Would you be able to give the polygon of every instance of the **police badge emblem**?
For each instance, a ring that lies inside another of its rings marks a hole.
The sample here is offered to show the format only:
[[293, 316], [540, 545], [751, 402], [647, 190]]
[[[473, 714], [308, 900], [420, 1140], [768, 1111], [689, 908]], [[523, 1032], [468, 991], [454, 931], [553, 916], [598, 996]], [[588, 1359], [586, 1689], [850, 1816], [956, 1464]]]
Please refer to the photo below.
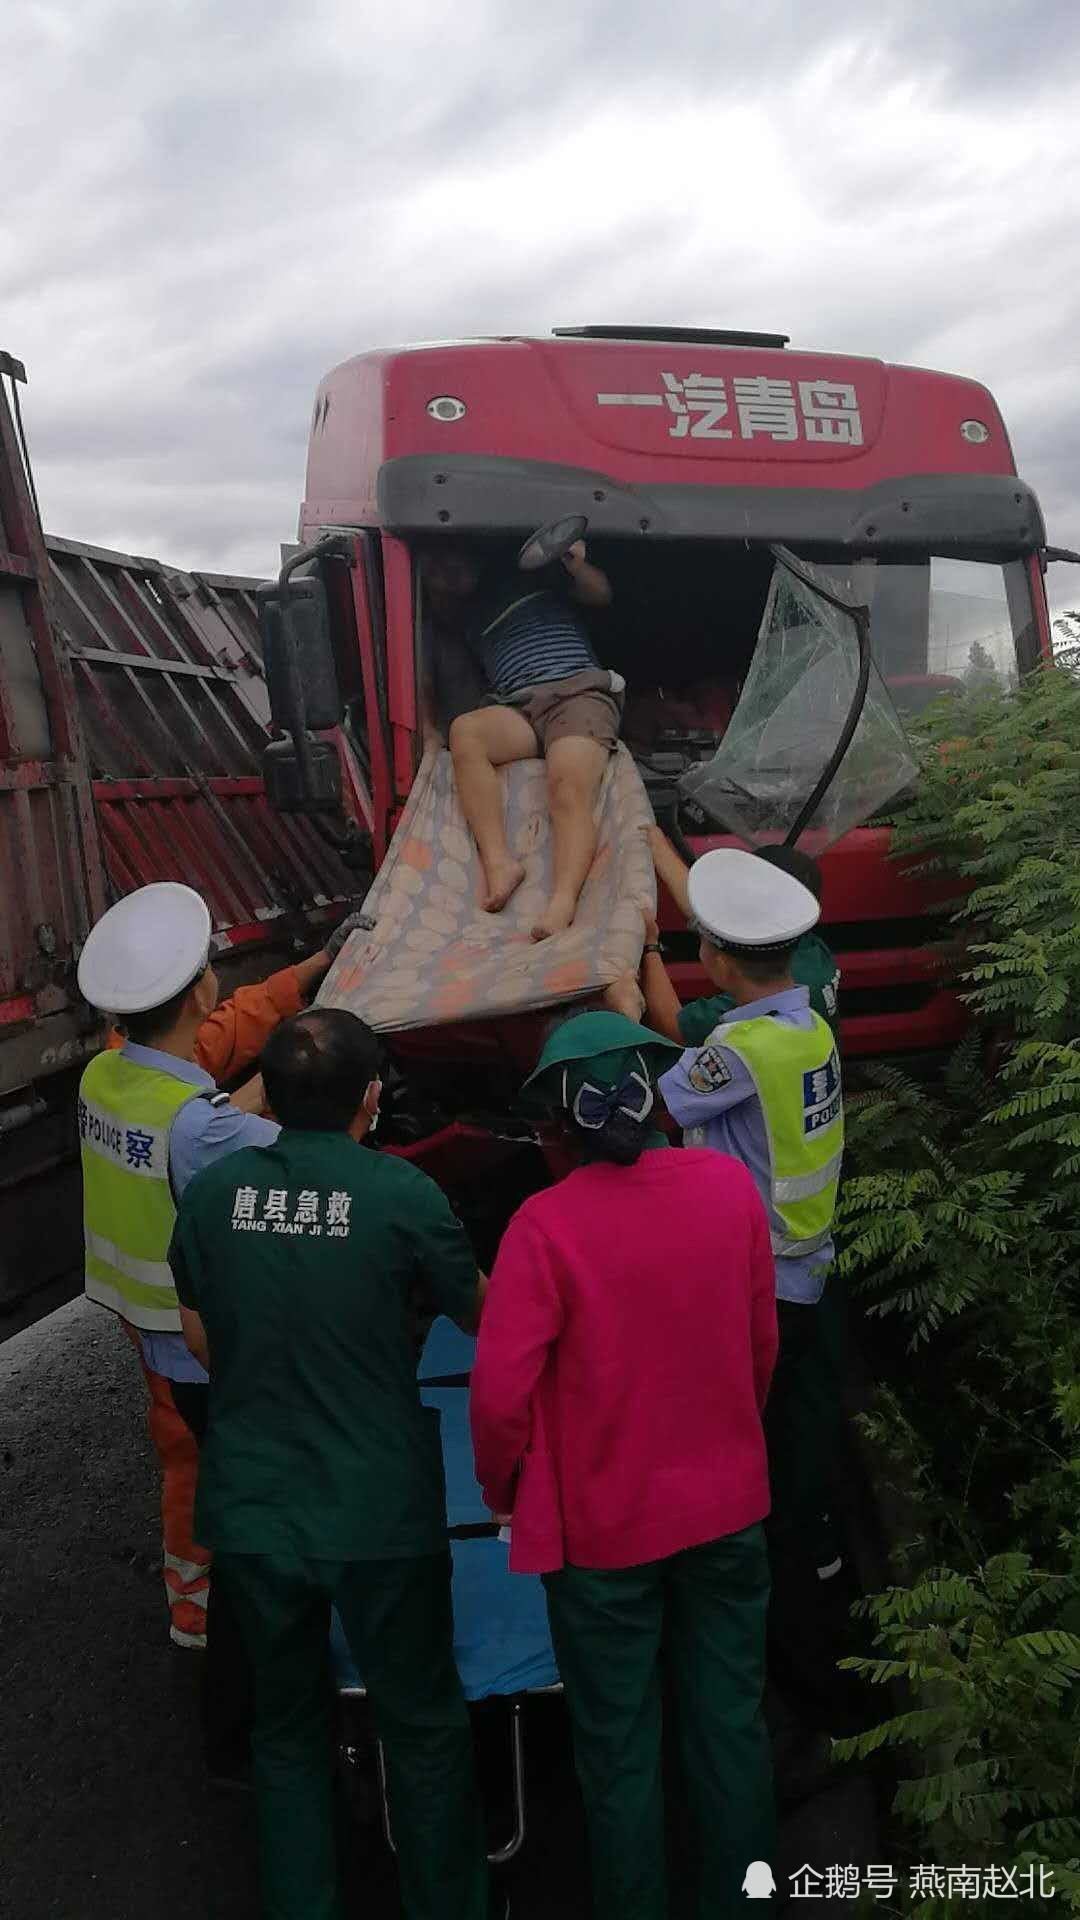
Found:
[[707, 1046], [699, 1054], [688, 1072], [688, 1083], [695, 1092], [703, 1096], [715, 1093], [730, 1083], [733, 1077], [731, 1068], [720, 1049], [714, 1046]]

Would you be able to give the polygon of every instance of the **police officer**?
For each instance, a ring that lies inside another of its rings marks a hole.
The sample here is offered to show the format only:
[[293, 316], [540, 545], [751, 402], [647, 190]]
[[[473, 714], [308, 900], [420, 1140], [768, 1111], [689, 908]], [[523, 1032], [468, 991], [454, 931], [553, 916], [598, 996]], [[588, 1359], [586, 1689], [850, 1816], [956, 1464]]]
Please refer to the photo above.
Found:
[[[99, 1082], [105, 1104], [133, 1127], [131, 1158], [124, 1152], [118, 1174], [102, 1176], [102, 1155], [95, 1155], [96, 1128], [83, 1138], [90, 1165], [89, 1200], [97, 1210], [104, 1206], [103, 1176], [128, 1195], [125, 1212], [162, 1208], [171, 1221], [171, 1202], [195, 1169], [233, 1146], [267, 1136], [264, 1127], [249, 1128], [224, 1095], [207, 1104], [218, 1091], [211, 1081], [232, 1079], [251, 1066], [279, 1021], [298, 1012], [359, 920], [346, 919], [319, 951], [220, 1002], [206, 965], [211, 921], [204, 902], [186, 887], [164, 884], [139, 890], [111, 909], [93, 931], [82, 956], [79, 979], [84, 996], [105, 1012], [121, 1012], [129, 1040], [127, 1070], [95, 1062], [91, 1082]], [[162, 1479], [163, 1570], [173, 1642], [184, 1647], [204, 1648], [209, 1577], [208, 1556], [194, 1543], [193, 1510], [198, 1448], [188, 1419], [198, 1428], [205, 1401], [206, 1378], [183, 1343], [175, 1302], [135, 1296], [131, 1273], [103, 1272], [99, 1256], [91, 1254], [86, 1287], [91, 1298], [113, 1309], [139, 1354], [149, 1395], [149, 1425]], [[140, 1107], [151, 1089], [153, 1107], [177, 1103], [170, 1139], [167, 1191], [147, 1180]], [[196, 972], [201, 1019], [192, 1039], [190, 1018], [178, 1035], [168, 1036], [170, 1005]], [[244, 1113], [261, 1107], [261, 1082], [254, 1080], [233, 1097]], [[107, 1044], [120, 1050], [125, 1036], [113, 1029]], [[163, 1224], [156, 1237], [167, 1244], [168, 1228]]]
[[[196, 1437], [204, 1427], [208, 1377], [187, 1350], [167, 1255], [179, 1196], [195, 1171], [241, 1146], [267, 1144], [277, 1137], [277, 1125], [235, 1108], [194, 1059], [200, 1028], [216, 1007], [219, 987], [209, 960], [211, 920], [205, 901], [188, 887], [168, 881], [144, 887], [116, 903], [92, 929], [78, 964], [79, 988], [90, 1004], [122, 1021], [127, 1037], [123, 1045], [103, 1051], [90, 1062], [81, 1078], [79, 1112], [84, 1190], [85, 1282], [87, 1297], [118, 1315], [140, 1346], [155, 1411], [177, 1413]], [[207, 1557], [201, 1547], [166, 1532], [166, 1586], [178, 1580], [197, 1623], [206, 1620], [207, 1667], [204, 1679], [204, 1731], [208, 1771], [221, 1781], [243, 1774], [251, 1719], [247, 1668], [229, 1617], [214, 1594], [207, 1605]], [[173, 1638], [189, 1637], [174, 1621]], [[167, 1529], [179, 1516], [165, 1512]]]
[[284, 1129], [276, 1141], [234, 1155], [196, 1178], [185, 1194], [170, 1256], [189, 1342], [210, 1370], [210, 1413], [196, 1504], [197, 1527], [214, 1551], [214, 1585], [224, 1584], [251, 1654], [256, 1675], [255, 1772], [264, 1908], [276, 1920], [341, 1920], [332, 1817], [332, 1703], [326, 1683], [331, 1603], [335, 1603], [369, 1695], [386, 1756], [404, 1912], [412, 1920], [481, 1920], [486, 1906], [486, 1863], [472, 1773], [470, 1726], [452, 1651], [450, 1568], [438, 1417], [419, 1403], [409, 1305], [418, 1284], [439, 1310], [471, 1327], [479, 1309], [479, 1276], [467, 1237], [435, 1182], [405, 1161], [361, 1146], [376, 1120], [380, 1090], [377, 1042], [363, 1022], [344, 1010], [315, 1008], [278, 1028], [261, 1057], [267, 1096]]
[[[794, 984], [809, 987], [809, 1005], [826, 1019], [835, 1034], [838, 1030], [838, 998], [841, 975], [834, 954], [815, 929], [802, 934], [791, 953], [791, 971]], [[731, 1004], [727, 996], [715, 995], [689, 1002], [678, 1009], [670, 1039], [681, 1039], [684, 1046], [702, 1046]], [[688, 918], [690, 911], [687, 886], [689, 870], [664, 832], [654, 824], [647, 835], [658, 879], [665, 885], [679, 910]], [[801, 849], [780, 845], [766, 845], [754, 850], [756, 855], [802, 882], [820, 904], [822, 893], [822, 873], [816, 861]], [[657, 940], [656, 921], [647, 921], [647, 939]]]
[[[839, 1063], [831, 1027], [810, 1006], [809, 989], [793, 982], [790, 960], [798, 942], [819, 919], [819, 902], [797, 879], [743, 850], [708, 852], [689, 869], [690, 914], [700, 936], [700, 960], [714, 987], [733, 1002], [701, 1048], [689, 1048], [659, 1082], [664, 1101], [690, 1144], [711, 1146], [744, 1161], [769, 1211], [777, 1280], [780, 1354], [766, 1411], [772, 1502], [768, 1531], [773, 1584], [769, 1645], [774, 1672], [808, 1720], [827, 1728], [837, 1708], [838, 1599], [824, 1589], [840, 1569], [828, 1521], [829, 1485], [839, 1410], [838, 1383], [832, 1382], [832, 1406], [821, 1405], [821, 1381], [830, 1375], [819, 1308], [833, 1254], [831, 1234], [843, 1151], [844, 1127]], [[645, 954], [642, 980], [650, 1021], [668, 1031], [678, 1001], [657, 949]]]

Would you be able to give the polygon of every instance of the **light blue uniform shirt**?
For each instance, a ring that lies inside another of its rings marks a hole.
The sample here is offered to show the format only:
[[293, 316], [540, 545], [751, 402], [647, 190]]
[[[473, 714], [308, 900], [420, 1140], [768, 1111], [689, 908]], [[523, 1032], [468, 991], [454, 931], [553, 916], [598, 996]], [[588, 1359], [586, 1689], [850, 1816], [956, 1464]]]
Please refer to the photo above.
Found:
[[[178, 1200], [195, 1174], [238, 1148], [271, 1145], [280, 1131], [278, 1124], [241, 1112], [231, 1105], [212, 1106], [207, 1099], [190, 1099], [176, 1114], [171, 1127], [169, 1167], [174, 1196]], [[209, 1376], [191, 1354], [181, 1334], [138, 1330], [147, 1367], [171, 1380], [205, 1384]], [[138, 1066], [166, 1073], [198, 1090], [217, 1091], [212, 1077], [197, 1065], [156, 1049], [128, 1042], [122, 1048], [123, 1055]]]
[[[704, 1048], [687, 1049], [673, 1067], [660, 1078], [659, 1087], [668, 1110], [681, 1128], [704, 1127], [705, 1144], [742, 1161], [750, 1172], [764, 1202], [774, 1232], [784, 1230], [771, 1202], [770, 1158], [764, 1117], [753, 1078], [740, 1058], [715, 1038]], [[834, 1257], [831, 1239], [811, 1255], [776, 1258], [777, 1299], [808, 1305], [817, 1304], [824, 1290], [824, 1272]], [[808, 987], [799, 986], [732, 1009], [721, 1018], [720, 1027], [742, 1020], [771, 1015], [785, 1026], [808, 1031], [813, 1023]], [[690, 1069], [706, 1055], [715, 1056], [714, 1072], [702, 1077], [718, 1081], [709, 1091], [699, 1092], [689, 1079]]]

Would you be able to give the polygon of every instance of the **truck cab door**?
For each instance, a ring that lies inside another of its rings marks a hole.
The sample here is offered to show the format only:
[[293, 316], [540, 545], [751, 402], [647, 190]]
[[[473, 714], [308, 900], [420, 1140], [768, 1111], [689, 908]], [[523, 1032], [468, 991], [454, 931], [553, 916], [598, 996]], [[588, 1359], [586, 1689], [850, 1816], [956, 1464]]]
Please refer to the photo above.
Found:
[[367, 809], [376, 868], [381, 863], [391, 836], [395, 802], [392, 737], [387, 664], [387, 615], [383, 555], [379, 535], [369, 528], [356, 531], [347, 580], [347, 591], [352, 642], [352, 660], [345, 685], [349, 741], [358, 746], [361, 735], [368, 796]]
[[406, 542], [384, 532], [381, 539], [385, 600], [385, 637], [388, 707], [391, 739], [392, 773], [396, 806], [401, 807], [407, 797], [420, 759], [419, 687], [421, 639], [413, 559]]

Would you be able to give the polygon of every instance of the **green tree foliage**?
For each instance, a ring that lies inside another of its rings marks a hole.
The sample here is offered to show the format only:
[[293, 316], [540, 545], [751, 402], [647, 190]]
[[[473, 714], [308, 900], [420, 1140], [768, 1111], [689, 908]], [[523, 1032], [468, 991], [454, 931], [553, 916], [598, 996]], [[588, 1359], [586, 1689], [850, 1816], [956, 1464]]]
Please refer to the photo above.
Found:
[[1080, 652], [1080, 610], [1070, 610], [1060, 615], [1052, 622], [1052, 635], [1054, 655], [1056, 663], [1075, 669]]
[[[1032, 1859], [1052, 1865], [1059, 1891], [1053, 1910], [1080, 1912], [1080, 679], [1049, 669], [1011, 696], [974, 671], [963, 694], [926, 715], [922, 781], [894, 836], [897, 857], [934, 880], [952, 917], [953, 937], [940, 956], [969, 1004], [974, 1026], [941, 1080], [926, 1088], [893, 1069], [878, 1069], [851, 1102], [851, 1153], [840, 1213], [840, 1263], [879, 1329], [888, 1389], [868, 1426], [905, 1496], [914, 1535], [899, 1566], [908, 1581], [866, 1602], [880, 1653], [855, 1664], [873, 1685], [901, 1683], [907, 1706], [840, 1750], [849, 1757], [895, 1746], [907, 1759], [895, 1809], [911, 1832], [914, 1858], [986, 1865]], [[938, 1900], [909, 1911], [962, 1913], [967, 1906]]]
[[968, 666], [964, 676], [965, 684], [969, 690], [979, 692], [993, 691], [1001, 685], [1001, 680], [992, 655], [984, 643], [977, 640], [970, 646]]

